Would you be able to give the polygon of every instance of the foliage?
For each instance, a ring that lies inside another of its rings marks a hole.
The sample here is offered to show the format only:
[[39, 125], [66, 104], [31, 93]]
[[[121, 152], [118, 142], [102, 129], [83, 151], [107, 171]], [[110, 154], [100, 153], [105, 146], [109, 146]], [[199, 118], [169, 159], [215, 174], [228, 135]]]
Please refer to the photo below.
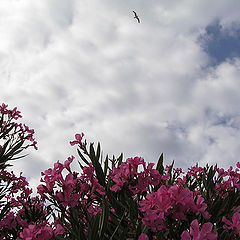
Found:
[[42, 173], [41, 183], [38, 187], [38, 196], [32, 196], [32, 190], [28, 187], [28, 183], [22, 175], [18, 177], [6, 170], [9, 166], [8, 162], [23, 157], [18, 155], [29, 146], [37, 147], [33, 135], [34, 131], [24, 125], [14, 122], [22, 115], [15, 109], [9, 111], [4, 103], [0, 107], [0, 137], [3, 141], [0, 152], [0, 239], [71, 239], [92, 240], [137, 239], [141, 240], [156, 239], [181, 239], [185, 240], [194, 239], [240, 239], [240, 163], [238, 162], [234, 170], [232, 166], [226, 171], [215, 166], [209, 166], [201, 167], [197, 165], [192, 167], [185, 173], [180, 169], [174, 167], [174, 163], [164, 167], [162, 153], [154, 169], [154, 163], [146, 163], [142, 157], [127, 158], [124, 162], [122, 153], [118, 158], [104, 157], [99, 143], [95, 147], [93, 143], [87, 144], [83, 134], [75, 134], [75, 139], [69, 143], [73, 146], [77, 145], [79, 171], [73, 171], [70, 164], [76, 160], [73, 155], [62, 163], [58, 161], [53, 166]]

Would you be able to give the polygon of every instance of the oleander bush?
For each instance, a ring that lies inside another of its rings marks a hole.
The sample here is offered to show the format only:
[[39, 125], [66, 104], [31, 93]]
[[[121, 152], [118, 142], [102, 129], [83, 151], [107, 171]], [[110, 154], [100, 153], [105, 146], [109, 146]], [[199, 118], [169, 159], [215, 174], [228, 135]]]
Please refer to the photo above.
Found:
[[[239, 161], [234, 169], [231, 165], [228, 170], [216, 167], [218, 165], [201, 167], [197, 165], [189, 168], [185, 174], [182, 169], [174, 168], [174, 162], [168, 166], [164, 166], [162, 153], [156, 165], [146, 162], [142, 157], [135, 157], [124, 160], [122, 154], [118, 157], [103, 156], [99, 142], [96, 147], [93, 143], [88, 144], [83, 133], [75, 135], [75, 139], [69, 143], [77, 148], [77, 158], [71, 156], [63, 162], [57, 162], [50, 168], [41, 173], [41, 183], [37, 188], [37, 195], [33, 195], [26, 178], [21, 174], [17, 177], [9, 168], [14, 161], [24, 157], [23, 152], [29, 147], [34, 147], [37, 151], [37, 143], [34, 138], [34, 131], [24, 124], [18, 122], [21, 117], [20, 113], [16, 108], [9, 110], [7, 105], [1, 104], [0, 110], [0, 239], [40, 239], [44, 240], [56, 239], [103, 240], [136, 239], [140, 240], [161, 239], [203, 240], [226, 239], [240, 239], [240, 165]], [[73, 170], [70, 164], [74, 161], [78, 161], [79, 170]]]

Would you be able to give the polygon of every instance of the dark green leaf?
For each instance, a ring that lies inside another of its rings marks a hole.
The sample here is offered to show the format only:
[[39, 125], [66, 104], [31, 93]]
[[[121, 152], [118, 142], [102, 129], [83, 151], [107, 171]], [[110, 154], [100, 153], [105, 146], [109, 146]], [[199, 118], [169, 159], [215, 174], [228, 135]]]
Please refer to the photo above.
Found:
[[104, 174], [105, 178], [106, 178], [108, 167], [108, 157], [107, 155], [104, 163]]
[[105, 186], [106, 185], [105, 181], [105, 177], [101, 164], [100, 165], [99, 160], [95, 154], [95, 150], [94, 152], [93, 144], [90, 144], [90, 158], [95, 169], [96, 175], [99, 182], [102, 186]]
[[99, 162], [100, 158], [101, 151], [100, 147], [100, 143], [98, 143], [96, 155], [96, 158]]
[[89, 163], [90, 162], [86, 160], [86, 159], [80, 151], [81, 150], [77, 149], [78, 154], [80, 157], [84, 162], [85, 163], [88, 165]]
[[123, 157], [123, 153], [121, 153], [119, 157], [117, 159], [118, 165], [118, 169], [122, 163]]
[[109, 212], [110, 210], [107, 202], [104, 198], [103, 200], [102, 207], [101, 218], [100, 216], [99, 227], [99, 233], [100, 239], [103, 239], [104, 234], [106, 230], [109, 216]]
[[164, 171], [163, 160], [163, 153], [162, 153], [159, 158], [156, 169], [156, 171], [157, 169], [162, 176]]
[[11, 152], [7, 152], [6, 157], [7, 159], [11, 159], [12, 157], [12, 156], [16, 155], [16, 151], [20, 149], [24, 143], [24, 140], [21, 141], [14, 146], [10, 151]]

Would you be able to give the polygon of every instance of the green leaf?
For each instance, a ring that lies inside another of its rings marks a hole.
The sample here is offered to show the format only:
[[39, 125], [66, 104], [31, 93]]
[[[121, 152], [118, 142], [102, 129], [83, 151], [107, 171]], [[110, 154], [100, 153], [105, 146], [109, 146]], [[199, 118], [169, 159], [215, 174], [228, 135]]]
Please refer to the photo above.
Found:
[[173, 161], [168, 171], [168, 172], [170, 175], [169, 184], [171, 184], [172, 186], [173, 182], [173, 177], [172, 179], [173, 175], [172, 177], [172, 171], [174, 163], [174, 159]]
[[108, 157], [107, 155], [104, 163], [104, 174], [105, 178], [106, 178], [108, 167]]
[[0, 155], [1, 156], [4, 154], [7, 147], [10, 142], [10, 139], [6, 141], [2, 147]]
[[138, 218], [138, 207], [137, 203], [133, 200], [131, 196], [129, 197], [125, 195], [126, 197], [127, 202], [129, 207], [128, 210], [130, 215], [130, 219], [131, 219], [133, 224], [135, 224], [135, 221], [134, 220]]
[[11, 160], [14, 160], [23, 158], [29, 155], [27, 154], [17, 157], [11, 158]]
[[113, 233], [110, 238], [110, 240], [113, 240], [113, 238], [117, 232], [124, 218], [125, 212], [126, 211], [124, 211], [120, 220], [117, 226], [113, 232]]
[[21, 141], [14, 146], [11, 150], [11, 151], [6, 154], [5, 157], [10, 160], [12, 156], [16, 155], [17, 154], [16, 151], [21, 148], [24, 143], [24, 140]]
[[100, 147], [100, 143], [98, 142], [97, 150], [96, 155], [96, 160], [97, 158], [99, 162], [100, 159], [101, 150]]
[[90, 158], [95, 169], [96, 174], [97, 178], [98, 179], [100, 184], [103, 186], [105, 186], [106, 185], [105, 181], [105, 177], [101, 164], [99, 162], [99, 157], [98, 159], [96, 155], [95, 157], [95, 150], [94, 152], [93, 144], [90, 144]]
[[0, 139], [6, 137], [7, 135], [15, 126], [13, 123], [12, 126], [10, 128], [6, 129], [5, 130], [5, 126], [4, 129], [1, 133], [0, 135]]
[[159, 158], [156, 169], [156, 171], [157, 169], [162, 176], [164, 172], [163, 159], [163, 153], [162, 153]]
[[91, 143], [90, 146], [90, 158], [93, 163], [97, 162], [96, 161], [95, 151], [93, 145], [93, 143]]
[[86, 159], [80, 151], [81, 150], [77, 149], [78, 154], [85, 164], [86, 162], [87, 166], [89, 163], [90, 162], [86, 160]]
[[10, 210], [10, 203], [7, 203], [2, 209], [0, 213], [0, 221]]
[[3, 120], [3, 116], [4, 114], [2, 112], [0, 119], [0, 128], [2, 126], [3, 122], [4, 118]]
[[174, 159], [168, 171], [169, 174], [171, 174], [173, 167], [174, 163]]
[[75, 208], [71, 208], [69, 212], [70, 215], [68, 219], [71, 224], [71, 229], [69, 229], [69, 230], [74, 237], [74, 239], [79, 240], [87, 240], [82, 226], [79, 223], [78, 216], [79, 218], [77, 210]]
[[119, 157], [117, 159], [118, 165], [118, 169], [122, 163], [123, 157], [123, 153], [121, 153]]
[[100, 217], [98, 213], [95, 217], [93, 215], [92, 218], [93, 222], [92, 227], [93, 228], [89, 229], [90, 235], [90, 239], [93, 240], [99, 240], [98, 231]]
[[103, 239], [104, 234], [106, 230], [109, 216], [109, 212], [110, 210], [107, 202], [104, 198], [103, 200], [102, 206], [102, 210], [99, 223], [99, 233], [100, 239]]
[[81, 161], [78, 161], [80, 167], [83, 171], [84, 166], [79, 162]]

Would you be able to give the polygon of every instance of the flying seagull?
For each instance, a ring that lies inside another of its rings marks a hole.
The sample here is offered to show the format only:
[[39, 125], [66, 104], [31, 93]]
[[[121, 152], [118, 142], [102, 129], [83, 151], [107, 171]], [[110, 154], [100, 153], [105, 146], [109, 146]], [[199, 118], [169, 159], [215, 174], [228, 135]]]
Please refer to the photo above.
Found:
[[140, 22], [140, 20], [136, 12], [134, 11], [133, 10], [134, 16], [134, 18], [136, 18], [138, 22], [139, 24]]

